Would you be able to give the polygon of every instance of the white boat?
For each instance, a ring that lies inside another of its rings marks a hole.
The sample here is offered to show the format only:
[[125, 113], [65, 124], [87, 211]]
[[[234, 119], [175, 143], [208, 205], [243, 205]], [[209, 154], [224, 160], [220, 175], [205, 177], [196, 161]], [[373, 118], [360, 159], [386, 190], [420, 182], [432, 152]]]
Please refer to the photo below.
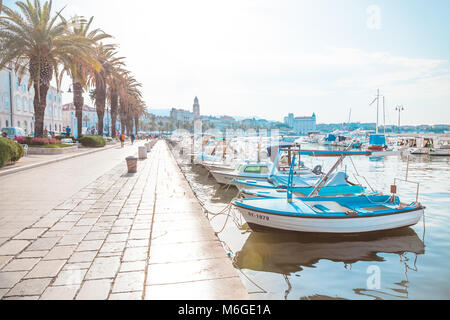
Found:
[[[415, 202], [409, 204], [402, 203], [396, 193], [397, 185], [391, 187], [392, 195], [365, 195], [349, 196], [339, 195], [332, 197], [320, 196], [320, 190], [326, 185], [333, 173], [348, 155], [367, 155], [363, 152], [357, 153], [343, 152], [338, 160], [331, 169], [316, 185], [311, 193], [305, 198], [297, 198], [293, 196], [293, 164], [290, 171], [286, 198], [270, 198], [240, 199], [233, 202], [251, 228], [254, 226], [266, 228], [290, 231], [322, 233], [359, 233], [393, 229], [415, 225], [423, 215], [425, 207], [418, 202], [418, 188]], [[302, 155], [302, 150], [297, 153]], [[295, 154], [292, 161], [295, 162]]]
[[[398, 203], [390, 204], [375, 204], [366, 200], [366, 197], [355, 197], [362, 201], [358, 208], [348, 203], [347, 207], [340, 201], [336, 201], [338, 197], [336, 199], [326, 198], [315, 198], [310, 201], [299, 200], [295, 199], [290, 203], [284, 199], [245, 199], [235, 201], [235, 205], [251, 228], [254, 225], [271, 229], [276, 229], [288, 231], [330, 233], [358, 233], [393, 229], [415, 225], [420, 220], [424, 213], [424, 207], [417, 205], [410, 206]], [[372, 200], [383, 196], [375, 196]], [[345, 199], [341, 196], [339, 200]]]
[[265, 162], [267, 163], [247, 163], [241, 164], [236, 168], [232, 171], [212, 170], [210, 172], [215, 179], [219, 184], [234, 185], [234, 179], [248, 179], [263, 180], [267, 180], [270, 171], [271, 163]]

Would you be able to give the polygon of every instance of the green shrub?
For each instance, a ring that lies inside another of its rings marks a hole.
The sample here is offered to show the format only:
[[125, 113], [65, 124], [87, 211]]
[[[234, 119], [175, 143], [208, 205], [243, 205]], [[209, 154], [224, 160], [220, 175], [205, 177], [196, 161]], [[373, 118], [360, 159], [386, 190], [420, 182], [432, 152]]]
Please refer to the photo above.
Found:
[[104, 147], [106, 144], [106, 142], [104, 138], [100, 136], [97, 136], [87, 135], [80, 138], [79, 141], [84, 147], [91, 147], [95, 148]]
[[0, 138], [0, 167], [2, 167], [7, 163], [11, 161], [14, 162], [18, 161], [18, 160], [24, 156], [24, 150], [23, 146], [16, 142], [8, 139], [6, 138]]
[[75, 137], [71, 136], [67, 137], [69, 136], [55, 136], [55, 139], [62, 141], [60, 140], [65, 139], [72, 139], [75, 143], [77, 140]]

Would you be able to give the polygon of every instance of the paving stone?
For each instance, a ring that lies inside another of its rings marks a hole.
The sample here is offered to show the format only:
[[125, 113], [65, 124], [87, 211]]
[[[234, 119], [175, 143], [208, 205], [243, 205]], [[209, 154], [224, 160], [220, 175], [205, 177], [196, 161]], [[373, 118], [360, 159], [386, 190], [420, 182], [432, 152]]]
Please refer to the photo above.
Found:
[[146, 261], [135, 261], [133, 262], [124, 262], [122, 263], [120, 268], [120, 272], [141, 271], [144, 271], [146, 266]]
[[83, 218], [79, 220], [76, 225], [79, 226], [91, 226], [95, 224], [97, 220], [97, 218]]
[[95, 279], [114, 278], [120, 266], [120, 257], [100, 257], [95, 259], [86, 276], [87, 280]]
[[111, 287], [113, 279], [104, 279], [102, 280], [95, 280], [85, 281], [82, 286], [76, 298], [78, 300], [107, 300]]
[[242, 283], [239, 277], [232, 277], [234, 278], [219, 279], [200, 281], [188, 282], [173, 284], [146, 286], [144, 299], [147, 300], [210, 300], [248, 300], [248, 295], [242, 288]]
[[2, 299], [2, 297], [10, 290], [8, 289], [0, 289], [0, 299]]
[[150, 230], [132, 230], [129, 235], [129, 239], [133, 239], [137, 240], [142, 239], [149, 239], [150, 237]]
[[90, 230], [91, 232], [92, 226], [75, 226], [66, 234], [71, 235], [81, 235], [85, 236]]
[[56, 246], [45, 256], [43, 260], [52, 260], [69, 259], [76, 248], [76, 245], [73, 245], [69, 246]]
[[85, 251], [83, 252], [75, 252], [68, 261], [68, 263], [73, 263], [88, 262], [92, 262], [97, 254], [97, 251]]
[[55, 224], [50, 230], [55, 231], [68, 231], [72, 229], [74, 227], [75, 223], [76, 222], [59, 222]]
[[77, 285], [81, 284], [87, 271], [87, 269], [75, 269], [71, 270], [64, 270], [60, 272], [53, 284], [53, 286], [62, 286]]
[[118, 293], [114, 293], [110, 294], [109, 299], [110, 300], [142, 300], [142, 291], [135, 291], [137, 292]]
[[148, 249], [145, 247], [138, 247], [136, 248], [126, 248], [126, 249], [123, 256], [123, 260], [124, 262], [135, 261], [146, 260], [148, 257]]
[[2, 289], [6, 289], [11, 288], [23, 278], [27, 273], [26, 271], [24, 272], [0, 272], [0, 288]]
[[52, 260], [48, 261], [41, 261], [27, 274], [25, 278], [40, 278], [55, 277], [67, 261], [68, 260]]
[[119, 227], [112, 227], [111, 230], [111, 234], [127, 234], [127, 237], [130, 230], [131, 230], [131, 226], [121, 226]]
[[45, 228], [30, 228], [32, 229], [27, 229], [21, 232], [21, 233], [14, 237], [14, 239], [19, 240], [34, 240], [38, 238], [40, 236], [46, 231], [49, 229]]
[[82, 241], [85, 236], [84, 234], [79, 234], [77, 235], [67, 235], [63, 237], [62, 238], [58, 243], [58, 245], [73, 245], [77, 244]]
[[90, 251], [99, 250], [101, 247], [104, 241], [102, 240], [83, 240], [80, 244], [76, 250], [77, 252], [86, 251]]
[[145, 276], [145, 272], [141, 271], [137, 272], [133, 272], [119, 273], [115, 279], [112, 292], [114, 293], [123, 292], [138, 291], [143, 290], [144, 286]]
[[106, 238], [106, 242], [123, 242], [127, 240], [128, 238], [128, 234], [126, 233], [122, 233], [120, 234], [111, 234]]
[[99, 231], [95, 232], [89, 232], [84, 239], [85, 240], [104, 240], [108, 236], [108, 232], [104, 231]]
[[53, 248], [60, 239], [59, 237], [56, 237], [52, 238], [40, 238], [33, 242], [27, 249], [27, 251], [36, 251], [49, 250]]
[[123, 252], [125, 248], [126, 242], [107, 242], [105, 243], [104, 243], [99, 253], [119, 253]]
[[47, 288], [40, 298], [40, 300], [72, 300], [74, 299], [77, 292], [80, 287], [79, 285], [73, 285], [69, 286], [62, 286], [54, 287], [52, 286]]
[[27, 258], [42, 258], [48, 254], [49, 252], [49, 250], [37, 251], [28, 251], [26, 250], [21, 253], [21, 254], [16, 257], [20, 259]]
[[91, 267], [91, 262], [79, 262], [77, 263], [67, 263], [63, 268], [63, 270], [80, 270], [89, 269], [90, 265]]
[[4, 300], [14, 300], [12, 301], [17, 300], [38, 300], [40, 296], [39, 295], [35, 295], [33, 296], [26, 296], [20, 297], [21, 296], [6, 297], [2, 299]]
[[6, 242], [0, 247], [0, 256], [15, 255], [19, 253], [24, 249], [30, 244], [30, 241], [20, 240], [10, 240]]
[[13, 259], [14, 256], [0, 256], [0, 270], [12, 259]]
[[142, 247], [148, 247], [149, 245], [149, 241], [144, 239], [145, 240], [128, 240], [126, 246], [131, 248]]
[[29, 296], [40, 295], [44, 292], [46, 288], [51, 282], [51, 278], [45, 278], [41, 279], [30, 279], [24, 280], [14, 286], [7, 294], [7, 296]]
[[[207, 280], [223, 278], [228, 278], [236, 276], [236, 272], [233, 267], [229, 258], [225, 258], [211, 259], [172, 263], [158, 264], [150, 264], [148, 267], [148, 272], [147, 285], [176, 283], [192, 281]], [[229, 268], [223, 268], [224, 265], [229, 265]]]
[[3, 272], [8, 271], [28, 271], [32, 269], [40, 260], [40, 258], [27, 258], [23, 259], [14, 259], [7, 265], [2, 269]]

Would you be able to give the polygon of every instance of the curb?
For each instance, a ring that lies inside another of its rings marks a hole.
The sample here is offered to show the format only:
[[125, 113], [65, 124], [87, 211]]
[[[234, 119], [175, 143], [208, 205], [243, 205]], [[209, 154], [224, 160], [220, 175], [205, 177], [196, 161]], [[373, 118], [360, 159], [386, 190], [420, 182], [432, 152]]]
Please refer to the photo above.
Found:
[[69, 155], [69, 156], [38, 163], [33, 164], [22, 167], [14, 168], [8, 170], [2, 171], [0, 171], [0, 177], [8, 175], [27, 170], [43, 166], [54, 163], [60, 162], [71, 159], [91, 154], [111, 149], [117, 146], [117, 144], [115, 144], [115, 145], [99, 149], [92, 150], [87, 152]]

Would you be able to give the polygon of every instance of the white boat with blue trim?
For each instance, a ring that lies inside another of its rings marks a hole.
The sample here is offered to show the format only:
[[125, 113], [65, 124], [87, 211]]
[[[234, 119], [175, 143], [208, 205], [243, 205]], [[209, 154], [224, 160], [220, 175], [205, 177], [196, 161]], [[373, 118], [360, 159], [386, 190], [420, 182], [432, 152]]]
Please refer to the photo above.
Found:
[[[260, 198], [235, 200], [234, 203], [250, 227], [267, 228], [290, 231], [326, 233], [359, 233], [393, 229], [415, 225], [423, 215], [425, 207], [418, 202], [418, 192], [416, 197], [416, 201], [409, 204], [402, 203], [396, 193], [397, 189], [395, 185], [391, 187], [391, 195], [369, 195], [365, 194], [354, 196], [345, 196], [341, 195], [331, 196], [320, 196], [320, 191], [326, 184], [332, 174], [349, 153], [342, 153], [339, 159], [331, 169], [316, 185], [307, 197], [294, 197], [292, 185], [293, 178], [292, 165], [285, 198]], [[352, 156], [359, 153], [351, 153]], [[299, 150], [298, 154], [303, 153]]]

